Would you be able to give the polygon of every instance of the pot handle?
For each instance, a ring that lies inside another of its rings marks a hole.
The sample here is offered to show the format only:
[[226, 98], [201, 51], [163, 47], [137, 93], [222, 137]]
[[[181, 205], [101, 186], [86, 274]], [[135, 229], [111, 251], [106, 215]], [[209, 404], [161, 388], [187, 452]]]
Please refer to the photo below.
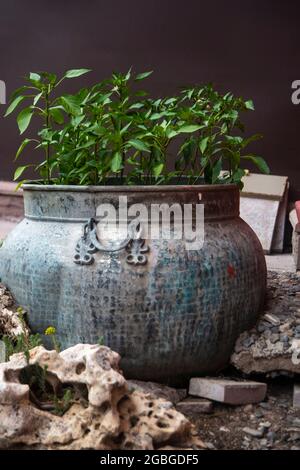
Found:
[[136, 220], [131, 221], [128, 226], [128, 234], [126, 239], [118, 243], [112, 243], [108, 246], [102, 244], [97, 235], [97, 226], [98, 222], [93, 218], [90, 218], [83, 228], [83, 235], [77, 243], [75, 248], [76, 252], [74, 256], [74, 263], [81, 265], [88, 265], [93, 264], [94, 258], [92, 255], [98, 251], [103, 252], [116, 252], [125, 249], [129, 252], [126, 257], [126, 261], [128, 264], [139, 265], [145, 265], [147, 262], [147, 257], [145, 253], [149, 252], [149, 248], [145, 243], [145, 239], [142, 238], [142, 227], [140, 222]]

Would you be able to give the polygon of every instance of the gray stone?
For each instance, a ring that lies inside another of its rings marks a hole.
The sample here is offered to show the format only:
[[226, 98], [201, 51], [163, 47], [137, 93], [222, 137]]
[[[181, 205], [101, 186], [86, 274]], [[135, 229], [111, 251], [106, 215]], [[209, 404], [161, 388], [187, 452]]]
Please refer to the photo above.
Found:
[[293, 397], [293, 407], [296, 408], [300, 408], [300, 386], [299, 384], [295, 384], [294, 386]]
[[1, 339], [0, 342], [0, 363], [6, 361], [6, 354], [5, 345], [3, 341]]
[[267, 440], [272, 442], [274, 441], [276, 437], [276, 433], [273, 431], [269, 431], [266, 436], [266, 438], [269, 439]]
[[270, 338], [271, 343], [273, 344], [277, 342], [278, 340], [279, 342], [279, 335], [277, 334], [272, 334]]
[[260, 444], [263, 448], [264, 447], [266, 446], [268, 442], [267, 439], [264, 438], [260, 440]]
[[253, 410], [253, 406], [252, 404], [248, 404], [244, 406], [243, 409], [244, 412], [249, 413], [247, 412], [252, 412]]
[[272, 333], [270, 329], [268, 329], [263, 332], [263, 336], [268, 339], [269, 338], [271, 337]]
[[263, 437], [264, 433], [264, 430], [262, 429], [253, 429], [248, 427], [244, 427], [243, 430], [244, 433], [253, 437], [259, 438]]
[[261, 323], [260, 323], [257, 328], [258, 332], [262, 333], [263, 332], [264, 332], [267, 327], [267, 326]]
[[259, 405], [260, 407], [264, 409], [269, 410], [271, 409], [271, 404], [267, 402], [261, 402]]
[[192, 415], [206, 413], [212, 413], [213, 409], [213, 404], [211, 401], [204, 399], [199, 398], [199, 399], [195, 398], [191, 398], [189, 397], [177, 403], [176, 406], [177, 411], [178, 411], [186, 415]]
[[266, 422], [260, 422], [259, 424], [259, 428], [268, 429], [271, 427], [271, 423], [268, 421], [264, 421]]
[[280, 320], [274, 315], [268, 313], [266, 314], [265, 314], [263, 318], [270, 323], [275, 326], [281, 325], [280, 324]]
[[280, 335], [280, 341], [285, 342], [283, 343], [288, 343], [289, 341], [289, 336], [285, 334], [281, 334], [283, 335]]
[[243, 341], [243, 346], [247, 348], [251, 346], [253, 343], [254, 345], [254, 339], [251, 337], [247, 338], [247, 339]]
[[271, 332], [276, 334], [279, 333], [279, 327], [278, 326], [274, 326], [272, 327], [271, 328]]
[[290, 421], [293, 427], [299, 427], [300, 429], [300, 418], [292, 418]]

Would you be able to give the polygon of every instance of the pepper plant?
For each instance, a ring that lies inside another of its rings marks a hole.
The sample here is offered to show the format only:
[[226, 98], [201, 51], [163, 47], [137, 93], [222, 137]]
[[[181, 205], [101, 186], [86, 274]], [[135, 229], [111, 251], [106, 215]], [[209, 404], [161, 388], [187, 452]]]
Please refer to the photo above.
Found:
[[139, 82], [150, 76], [152, 72], [145, 72], [134, 76], [130, 70], [125, 74], [115, 73], [108, 79], [72, 94], [57, 95], [57, 90], [62, 81], [86, 74], [88, 69], [68, 70], [61, 78], [48, 72], [30, 73], [24, 86], [15, 91], [6, 113], [7, 116], [29, 100], [29, 104], [18, 113], [17, 122], [21, 134], [26, 132], [35, 114], [42, 119], [42, 127], [34, 138], [25, 137], [16, 154], [16, 160], [28, 144], [34, 144], [36, 149], [44, 151], [44, 157], [38, 165], [31, 164], [18, 167], [15, 173], [16, 181], [30, 165], [38, 173], [42, 183], [87, 185], [107, 184], [113, 176], [118, 184], [158, 184], [172, 182], [180, 183], [183, 179], [191, 184], [204, 182], [208, 184], [223, 183], [236, 183], [240, 185], [245, 172], [242, 165], [251, 160], [263, 173], [268, 173], [269, 169], [263, 158], [246, 151], [248, 145], [262, 136], [257, 134], [245, 138], [240, 113], [255, 110], [252, 100], [246, 101], [229, 93], [222, 95], [209, 84], [185, 89], [176, 96], [154, 99], [138, 87]]

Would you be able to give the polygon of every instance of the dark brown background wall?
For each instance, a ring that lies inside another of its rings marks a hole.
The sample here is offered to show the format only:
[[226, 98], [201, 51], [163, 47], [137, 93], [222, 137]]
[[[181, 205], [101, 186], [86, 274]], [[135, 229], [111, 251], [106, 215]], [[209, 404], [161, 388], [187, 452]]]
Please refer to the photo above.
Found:
[[[29, 71], [47, 70], [59, 73], [69, 68], [88, 67], [94, 70], [93, 74], [73, 81], [72, 86], [77, 87], [92, 83], [116, 70], [125, 71], [132, 65], [137, 72], [152, 69], [156, 71], [148, 85], [153, 94], [173, 93], [180, 85], [211, 81], [222, 90], [228, 90], [254, 100], [257, 111], [247, 116], [246, 123], [249, 132], [262, 132], [265, 138], [253, 149], [266, 158], [274, 174], [289, 175], [293, 189], [292, 198], [300, 197], [300, 167], [299, 158], [300, 138], [300, 105], [296, 106], [291, 103], [291, 82], [300, 78], [300, 48], [299, 44], [300, 10], [300, 0], [209, 0], [126, 0], [63, 0], [0, 0], [0, 79], [6, 82], [8, 94], [22, 84], [22, 76]], [[11, 160], [20, 141], [14, 120], [1, 118], [6, 107], [0, 105], [0, 179], [11, 179], [15, 165]], [[23, 161], [33, 158], [28, 152]]]

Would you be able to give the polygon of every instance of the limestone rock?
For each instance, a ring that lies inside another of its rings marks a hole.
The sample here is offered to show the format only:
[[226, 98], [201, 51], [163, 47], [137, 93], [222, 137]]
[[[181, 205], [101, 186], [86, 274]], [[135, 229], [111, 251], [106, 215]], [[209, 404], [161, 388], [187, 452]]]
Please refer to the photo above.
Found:
[[[4, 448], [49, 449], [157, 449], [167, 446], [176, 446], [188, 448], [204, 447], [202, 441], [193, 436], [191, 423], [180, 413], [175, 410], [172, 403], [160, 398], [154, 398], [140, 391], [131, 391], [119, 368], [119, 355], [106, 347], [97, 345], [79, 344], [62, 352], [48, 351], [41, 346], [31, 350], [28, 364], [23, 353], [12, 355], [9, 362], [0, 364], [0, 448]], [[55, 392], [64, 387], [73, 387], [74, 394], [68, 410], [61, 417], [47, 410], [47, 404], [36, 401], [33, 385], [29, 386], [22, 378], [32, 367], [38, 367], [45, 372], [45, 381]]]
[[22, 333], [29, 333], [28, 327], [27, 329], [20, 320], [20, 318], [16, 310], [13, 299], [10, 293], [4, 285], [0, 283], [0, 338], [5, 335], [6, 335], [13, 339]]
[[137, 380], [129, 380], [128, 383], [130, 389], [143, 392], [157, 398], [163, 398], [175, 404], [180, 401], [184, 399], [187, 395], [187, 389], [178, 389], [161, 384], [153, 382], [148, 382]]

